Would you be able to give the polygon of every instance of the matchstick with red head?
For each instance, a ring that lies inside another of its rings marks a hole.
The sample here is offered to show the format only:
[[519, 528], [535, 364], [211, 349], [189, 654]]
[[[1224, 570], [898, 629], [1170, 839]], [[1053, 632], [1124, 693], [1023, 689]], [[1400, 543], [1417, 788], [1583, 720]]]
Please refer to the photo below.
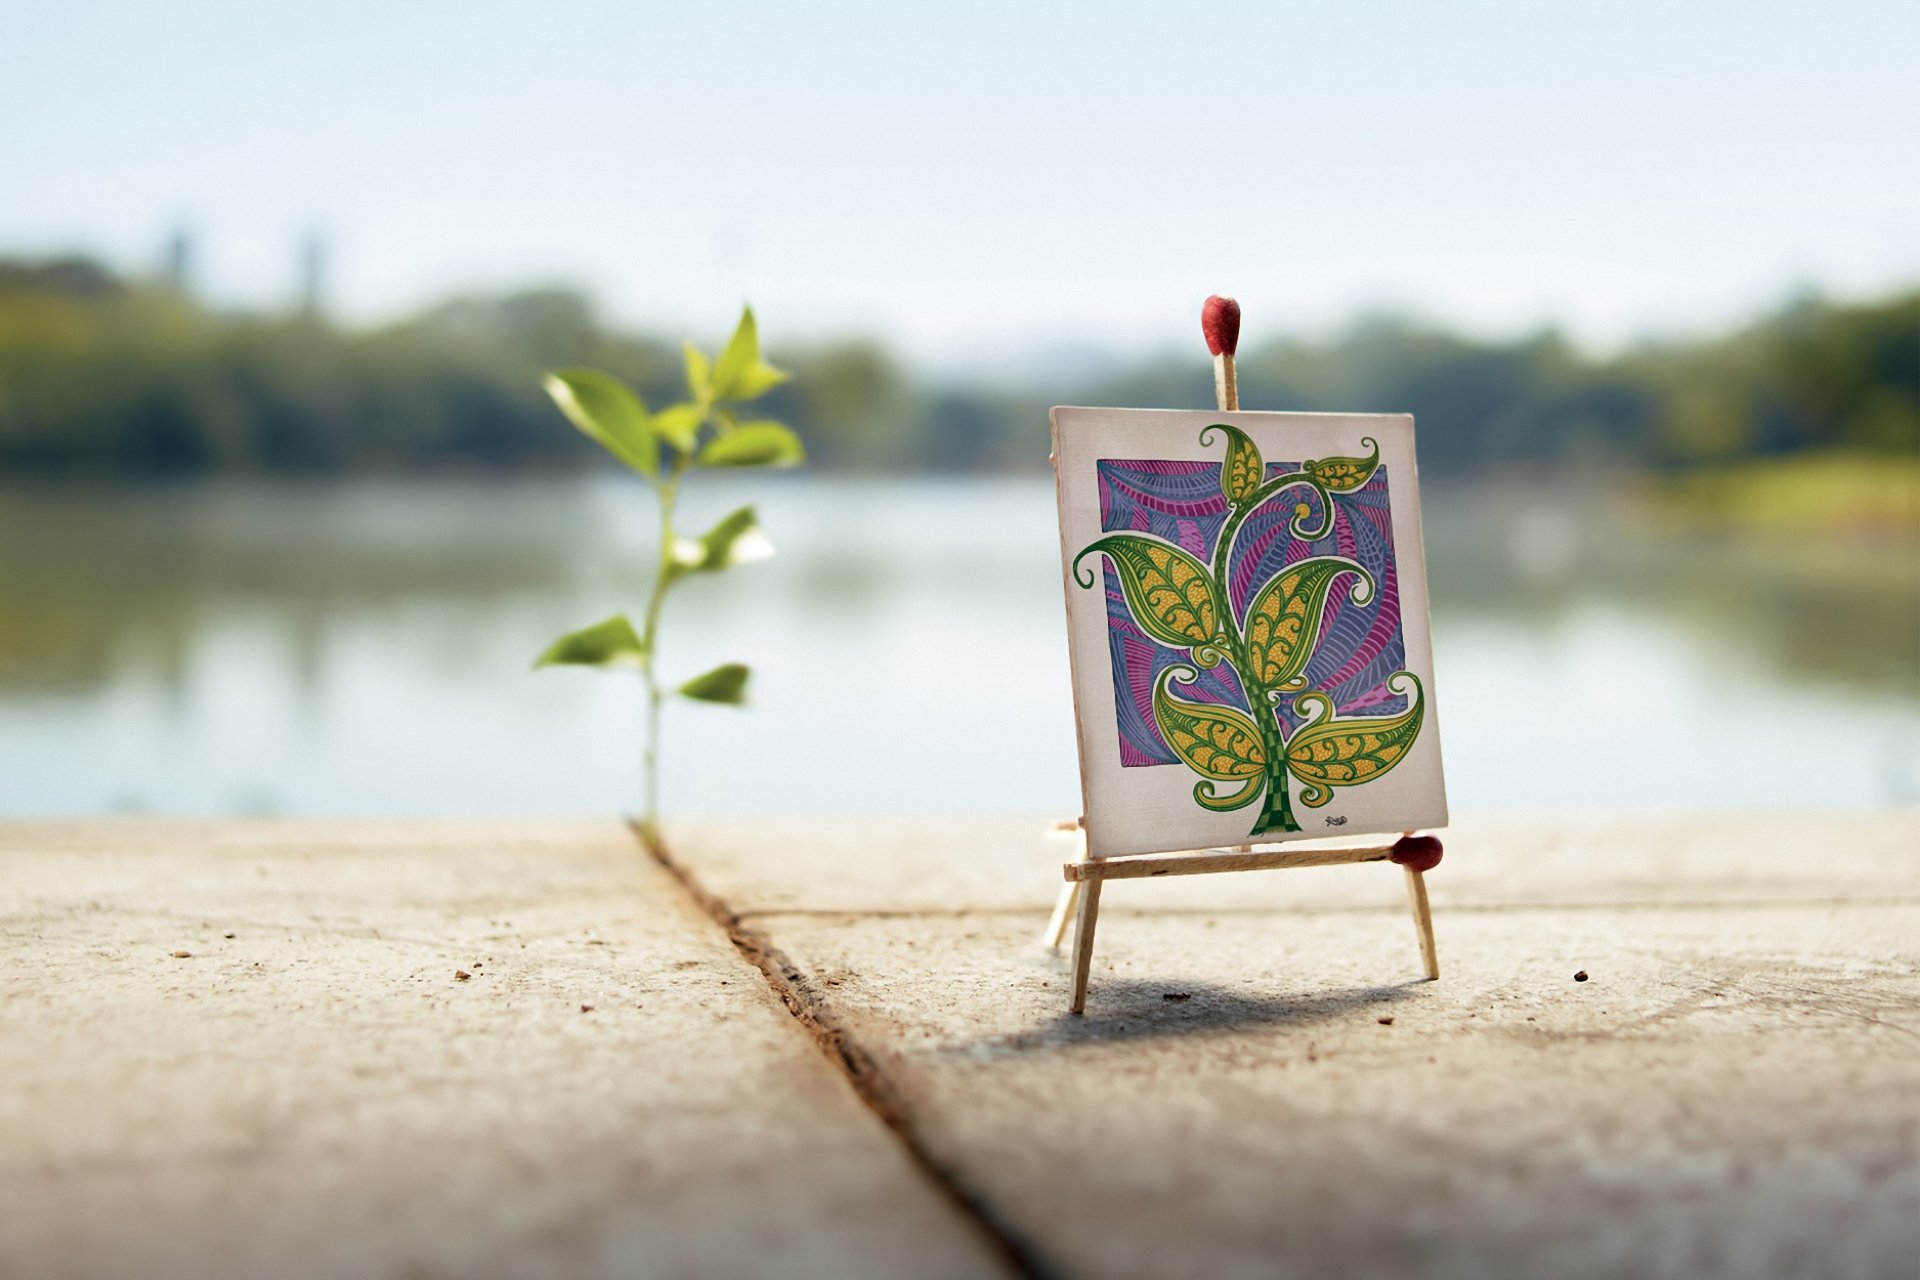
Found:
[[1217, 295], [1207, 297], [1202, 309], [1201, 324], [1204, 338], [1214, 361], [1217, 407], [1224, 411], [1233, 411], [1239, 408], [1234, 364], [1241, 319], [1240, 307], [1233, 298]]
[[1234, 299], [1212, 294], [1203, 304], [1201, 320], [1203, 332], [1210, 354], [1232, 356], [1236, 353], [1241, 317], [1239, 305]]

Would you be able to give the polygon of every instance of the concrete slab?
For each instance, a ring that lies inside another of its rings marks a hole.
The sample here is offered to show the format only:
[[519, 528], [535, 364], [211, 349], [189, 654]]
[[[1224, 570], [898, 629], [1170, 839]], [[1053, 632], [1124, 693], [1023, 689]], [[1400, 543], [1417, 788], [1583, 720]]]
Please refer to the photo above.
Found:
[[1003, 1256], [894, 1140], [714, 924], [615, 821], [415, 823], [117, 823], [0, 825], [0, 1274], [8, 1277], [449, 1276], [1004, 1275]]
[[1066, 1015], [1066, 962], [1035, 947], [1062, 850], [1031, 821], [678, 827], [676, 860], [735, 908], [805, 1008], [840, 1037], [902, 1117], [907, 1136], [1039, 1271], [1082, 1276], [1911, 1277], [1920, 1254], [1920, 859], [1920, 819], [1911, 813], [1843, 818], [1467, 819], [1448, 836], [1449, 860], [1431, 876], [1444, 979], [1421, 983], [1397, 872], [1372, 866], [1108, 885], [1088, 1018]]

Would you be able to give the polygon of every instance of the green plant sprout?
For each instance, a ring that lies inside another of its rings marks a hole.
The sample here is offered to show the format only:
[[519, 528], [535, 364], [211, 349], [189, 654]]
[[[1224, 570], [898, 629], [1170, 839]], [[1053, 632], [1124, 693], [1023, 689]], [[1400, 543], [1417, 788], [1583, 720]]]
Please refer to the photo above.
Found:
[[544, 387], [571, 423], [646, 480], [656, 493], [659, 515], [659, 560], [640, 629], [623, 613], [558, 638], [535, 662], [535, 667], [569, 665], [638, 672], [647, 694], [642, 834], [652, 846], [659, 843], [659, 774], [661, 709], [670, 696], [737, 707], [745, 702], [750, 671], [743, 663], [727, 662], [670, 688], [661, 679], [657, 662], [661, 612], [669, 589], [687, 575], [714, 572], [771, 555], [773, 548], [761, 532], [754, 506], [745, 505], [725, 516], [700, 538], [682, 537], [672, 524], [681, 485], [688, 472], [701, 468], [790, 467], [805, 461], [800, 437], [783, 424], [766, 419], [742, 420], [733, 407], [757, 399], [789, 376], [761, 358], [754, 314], [748, 306], [724, 350], [712, 361], [689, 342], [684, 347], [689, 399], [650, 414], [634, 390], [610, 374], [591, 368], [556, 369], [545, 376]]

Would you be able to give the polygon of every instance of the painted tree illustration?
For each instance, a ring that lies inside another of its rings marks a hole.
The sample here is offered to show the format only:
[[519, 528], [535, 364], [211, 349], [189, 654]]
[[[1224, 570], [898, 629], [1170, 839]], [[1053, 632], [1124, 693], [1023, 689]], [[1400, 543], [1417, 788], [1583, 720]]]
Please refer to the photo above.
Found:
[[[1216, 424], [1203, 428], [1198, 441], [1208, 447], [1217, 431], [1227, 442], [1219, 479], [1228, 512], [1206, 563], [1179, 545], [1148, 533], [1112, 532], [1084, 547], [1072, 562], [1075, 581], [1090, 589], [1098, 578], [1087, 558], [1104, 556], [1118, 578], [1127, 609], [1142, 632], [1158, 645], [1185, 653], [1192, 665], [1168, 665], [1152, 686], [1153, 721], [1167, 746], [1200, 777], [1193, 790], [1194, 801], [1208, 810], [1231, 811], [1265, 799], [1249, 835], [1301, 831], [1293, 811], [1290, 780], [1300, 782], [1299, 803], [1310, 808], [1327, 804], [1335, 788], [1362, 785], [1385, 774], [1406, 757], [1422, 726], [1425, 696], [1418, 677], [1405, 669], [1387, 676], [1388, 690], [1409, 696], [1406, 711], [1387, 717], [1340, 716], [1326, 693], [1308, 688], [1305, 673], [1324, 632], [1329, 601], [1340, 588], [1356, 606], [1371, 602], [1377, 587], [1372, 574], [1355, 560], [1339, 555], [1315, 555], [1289, 563], [1253, 586], [1238, 614], [1227, 585], [1237, 537], [1248, 519], [1270, 502], [1295, 502], [1288, 528], [1294, 537], [1309, 543], [1327, 537], [1334, 519], [1333, 494], [1352, 493], [1367, 484], [1379, 466], [1378, 444], [1363, 437], [1371, 456], [1307, 460], [1300, 469], [1270, 478], [1255, 442], [1234, 425]], [[1244, 705], [1183, 699], [1176, 691], [1222, 663], [1233, 669]], [[1288, 733], [1281, 708], [1288, 699], [1301, 724]], [[1319, 496], [1320, 520], [1304, 499], [1309, 489]]]

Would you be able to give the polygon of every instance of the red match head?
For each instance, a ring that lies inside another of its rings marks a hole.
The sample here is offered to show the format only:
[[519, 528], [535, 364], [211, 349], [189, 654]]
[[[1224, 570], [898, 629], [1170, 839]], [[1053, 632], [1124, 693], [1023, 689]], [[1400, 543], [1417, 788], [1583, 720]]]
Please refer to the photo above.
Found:
[[1217, 295], [1208, 296], [1203, 306], [1201, 320], [1203, 334], [1210, 353], [1214, 355], [1233, 355], [1236, 350], [1241, 318], [1239, 305], [1234, 299]]
[[1443, 852], [1442, 843], [1438, 838], [1430, 835], [1405, 835], [1395, 843], [1390, 854], [1390, 861], [1423, 872], [1431, 870], [1441, 862]]

